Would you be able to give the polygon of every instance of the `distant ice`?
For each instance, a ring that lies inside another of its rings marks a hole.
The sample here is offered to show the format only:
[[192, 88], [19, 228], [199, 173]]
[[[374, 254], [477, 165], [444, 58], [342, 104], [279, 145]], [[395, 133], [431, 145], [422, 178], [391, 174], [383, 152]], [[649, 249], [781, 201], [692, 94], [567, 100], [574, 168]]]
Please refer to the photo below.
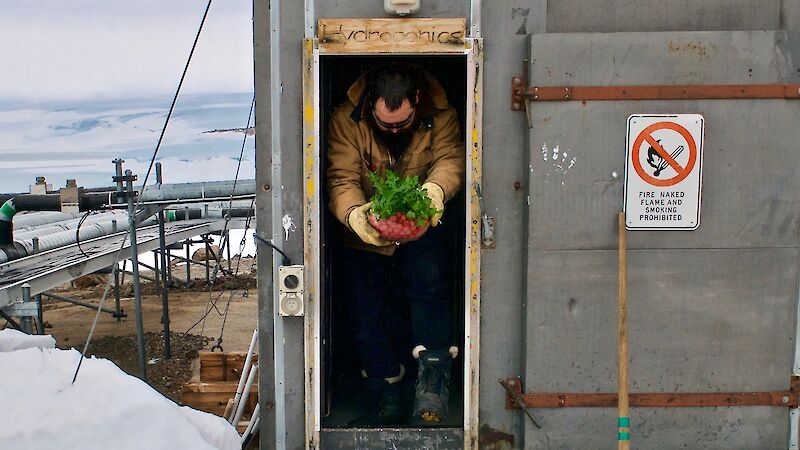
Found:
[[[114, 167], [111, 160], [121, 157], [142, 182], [159, 137], [169, 106], [170, 98], [148, 99], [20, 105], [0, 105], [0, 168], [4, 175], [0, 180], [0, 193], [26, 192], [37, 176], [43, 176], [57, 189], [64, 186], [67, 178], [75, 178], [79, 186], [90, 187], [111, 186]], [[242, 128], [246, 126], [252, 94], [237, 93], [229, 94], [189, 95], [180, 98], [165, 134], [158, 156], [163, 165], [165, 183], [234, 179], [243, 140], [242, 133], [202, 133], [214, 129]], [[254, 136], [247, 138], [239, 179], [254, 178]], [[154, 181], [152, 174], [147, 183]]]

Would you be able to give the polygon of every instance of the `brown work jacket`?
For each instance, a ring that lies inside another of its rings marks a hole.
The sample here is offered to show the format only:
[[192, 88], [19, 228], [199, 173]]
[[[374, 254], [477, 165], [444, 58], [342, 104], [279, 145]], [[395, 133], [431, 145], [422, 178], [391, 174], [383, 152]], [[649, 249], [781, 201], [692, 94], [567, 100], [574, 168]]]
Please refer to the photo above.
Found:
[[433, 77], [426, 73], [428, 88], [420, 96], [417, 119], [419, 124], [413, 134], [410, 146], [397, 161], [376, 139], [365, 114], [371, 114], [365, 98], [366, 81], [363, 75], [348, 89], [347, 100], [335, 110], [329, 123], [327, 157], [328, 163], [326, 183], [330, 198], [329, 207], [336, 218], [344, 225], [339, 231], [346, 245], [387, 255], [393, 254], [396, 246], [378, 247], [364, 243], [347, 225], [347, 216], [355, 208], [368, 202], [375, 191], [368, 177], [369, 171], [390, 169], [402, 176], [419, 176], [420, 183], [433, 182], [443, 189], [446, 203], [463, 187], [465, 172], [465, 148], [461, 138], [458, 116], [456, 110], [450, 106], [443, 88]]

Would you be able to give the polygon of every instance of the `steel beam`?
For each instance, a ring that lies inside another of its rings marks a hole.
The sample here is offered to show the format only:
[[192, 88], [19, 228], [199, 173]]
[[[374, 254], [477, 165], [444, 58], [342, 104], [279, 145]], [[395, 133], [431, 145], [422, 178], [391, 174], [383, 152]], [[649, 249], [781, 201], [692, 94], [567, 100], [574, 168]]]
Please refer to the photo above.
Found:
[[[31, 294], [37, 294], [56, 287], [78, 277], [95, 272], [127, 258], [126, 254], [120, 254], [119, 250], [123, 239], [123, 234], [119, 233], [82, 242], [81, 247], [89, 253], [89, 258], [82, 256], [75, 245], [53, 250], [21, 259], [5, 265], [0, 269], [0, 279], [6, 279], [9, 271], [23, 267], [25, 273], [18, 277], [16, 281], [0, 286], [0, 307], [22, 300], [21, 285], [26, 282], [31, 283]], [[196, 220], [169, 223], [165, 236], [167, 243], [177, 242], [199, 235], [224, 229], [224, 219], [214, 221]], [[156, 225], [137, 229], [139, 251], [145, 252], [158, 247], [158, 230]], [[230, 220], [229, 227], [244, 228], [244, 219]], [[125, 248], [130, 248], [127, 242]]]

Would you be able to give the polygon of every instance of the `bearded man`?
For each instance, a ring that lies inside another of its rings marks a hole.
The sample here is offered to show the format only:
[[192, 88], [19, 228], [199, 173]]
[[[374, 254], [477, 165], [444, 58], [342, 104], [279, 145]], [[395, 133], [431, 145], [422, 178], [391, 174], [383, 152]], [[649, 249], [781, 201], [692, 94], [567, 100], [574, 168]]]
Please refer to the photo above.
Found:
[[[341, 224], [340, 236], [345, 244], [336, 283], [344, 287], [345, 295], [336, 299], [335, 307], [342, 303], [352, 327], [353, 342], [362, 367], [370, 400], [365, 415], [350, 424], [358, 426], [400, 424], [406, 416], [400, 383], [406, 370], [402, 363], [404, 356], [393, 341], [400, 328], [409, 328], [411, 343], [405, 350], [413, 355], [418, 365], [411, 425], [436, 425], [445, 419], [448, 408], [451, 365], [459, 349], [452, 345], [451, 309], [452, 297], [450, 271], [452, 255], [441, 223], [446, 203], [463, 188], [465, 173], [465, 149], [461, 136], [457, 112], [449, 104], [443, 88], [431, 75], [415, 66], [393, 64], [374, 69], [361, 76], [348, 90], [347, 99], [333, 114], [329, 125], [327, 157], [327, 185], [330, 209]], [[383, 173], [389, 169], [401, 176], [418, 176], [434, 207], [441, 212], [431, 217], [429, 230], [417, 240], [400, 244], [387, 241], [369, 223], [370, 198], [375, 192], [369, 178], [370, 172]], [[405, 322], [391, 306], [392, 291], [399, 291], [411, 312]]]

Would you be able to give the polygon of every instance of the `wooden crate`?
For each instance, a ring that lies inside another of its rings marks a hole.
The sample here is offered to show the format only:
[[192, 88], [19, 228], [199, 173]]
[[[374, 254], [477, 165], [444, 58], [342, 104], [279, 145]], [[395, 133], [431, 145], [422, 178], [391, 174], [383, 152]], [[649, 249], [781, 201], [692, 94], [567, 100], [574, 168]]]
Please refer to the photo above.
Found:
[[[234, 397], [238, 383], [236, 382], [214, 382], [210, 383], [202, 382], [196, 382], [183, 385], [181, 399], [182, 404], [193, 408], [211, 413], [223, 417], [228, 401]], [[245, 409], [244, 416], [249, 417], [258, 402], [258, 387], [256, 383], [252, 384]]]
[[[219, 352], [199, 351], [200, 367], [200, 381], [205, 382], [228, 381], [238, 382], [243, 368], [246, 357], [246, 352]], [[257, 364], [258, 358], [258, 354], [253, 354], [253, 364]], [[256, 377], [254, 384], [258, 378]]]

